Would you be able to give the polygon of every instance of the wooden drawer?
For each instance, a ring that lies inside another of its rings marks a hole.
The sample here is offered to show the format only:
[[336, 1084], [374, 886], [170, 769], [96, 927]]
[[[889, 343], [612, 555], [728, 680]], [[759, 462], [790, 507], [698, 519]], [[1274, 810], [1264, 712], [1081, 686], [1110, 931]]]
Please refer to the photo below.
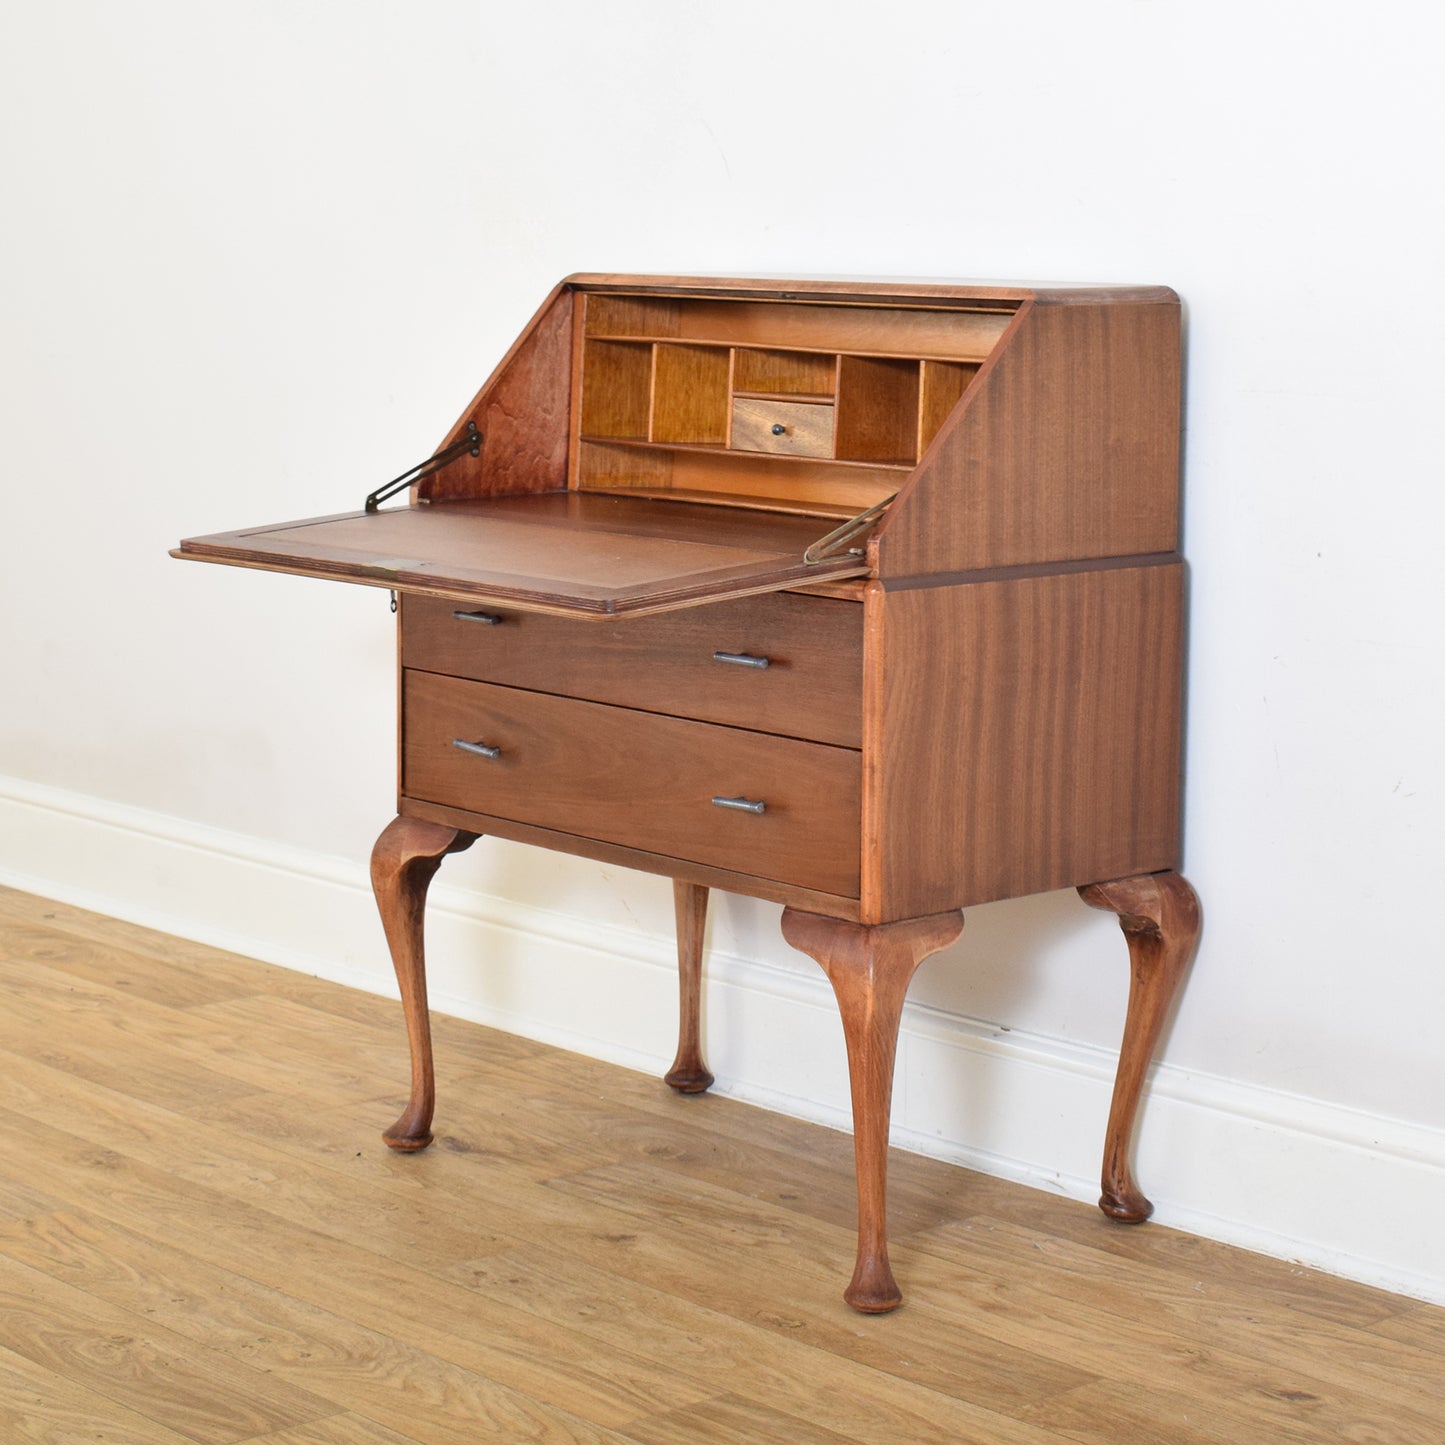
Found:
[[[401, 615], [402, 659], [405, 667], [852, 747], [860, 746], [862, 607], [845, 600], [776, 593], [649, 616], [594, 623], [421, 597], [403, 598]], [[717, 655], [768, 661], [767, 667], [717, 660]]]
[[834, 430], [835, 408], [831, 403], [781, 401], [757, 398], [738, 398], [733, 402], [731, 444], [732, 449], [831, 458], [834, 454]]
[[[405, 796], [846, 896], [858, 895], [860, 842], [860, 755], [857, 751], [410, 670], [403, 674], [402, 792]], [[764, 804], [759, 813], [715, 805], [715, 797]], [[487, 757], [456, 746], [457, 741], [497, 751]]]

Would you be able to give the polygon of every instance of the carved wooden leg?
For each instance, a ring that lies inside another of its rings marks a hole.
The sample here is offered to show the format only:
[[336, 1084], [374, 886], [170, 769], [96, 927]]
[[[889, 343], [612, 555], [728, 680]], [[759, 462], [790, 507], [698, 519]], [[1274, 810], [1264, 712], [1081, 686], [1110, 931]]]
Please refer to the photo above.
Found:
[[435, 1099], [433, 1064], [426, 989], [423, 938], [425, 901], [429, 885], [445, 854], [465, 850], [477, 836], [442, 825], [398, 815], [379, 835], [371, 856], [371, 880], [401, 992], [411, 1054], [411, 1096], [406, 1110], [382, 1137], [391, 1148], [402, 1151], [423, 1150], [433, 1139], [430, 1131]]
[[850, 1070], [858, 1196], [858, 1248], [854, 1274], [843, 1298], [858, 1311], [881, 1314], [897, 1307], [902, 1298], [888, 1263], [886, 1225], [886, 1171], [893, 1072], [901, 1011], [909, 982], [921, 961], [956, 940], [963, 928], [963, 914], [956, 912], [882, 925], [864, 925], [789, 909], [783, 913], [782, 930], [788, 943], [813, 957], [824, 969], [833, 985], [842, 1017]]
[[1197, 947], [1201, 923], [1199, 900], [1189, 883], [1178, 873], [1163, 872], [1080, 887], [1079, 894], [1088, 905], [1117, 914], [1128, 944], [1131, 968], [1131, 983], [1122, 1045], [1106, 1134], [1100, 1207], [1106, 1215], [1125, 1223], [1140, 1223], [1148, 1218], [1153, 1208], [1134, 1180], [1129, 1158], [1144, 1081], [1173, 1001]]
[[679, 1038], [676, 1058], [664, 1081], [680, 1093], [701, 1093], [715, 1081], [704, 1061], [701, 1043], [701, 973], [708, 890], [705, 886], [673, 880], [679, 973]]

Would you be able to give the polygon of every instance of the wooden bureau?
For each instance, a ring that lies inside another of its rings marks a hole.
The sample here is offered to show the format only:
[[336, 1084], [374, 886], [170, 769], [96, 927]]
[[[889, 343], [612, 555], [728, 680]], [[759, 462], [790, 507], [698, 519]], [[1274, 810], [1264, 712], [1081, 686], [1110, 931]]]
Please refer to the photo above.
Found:
[[[174, 556], [386, 586], [399, 598], [401, 725], [398, 813], [373, 850], [372, 878], [402, 991], [413, 1059], [412, 1100], [386, 1141], [401, 1150], [429, 1144], [434, 1100], [422, 940], [426, 889], [442, 858], [486, 834], [636, 867], [674, 878], [679, 935], [681, 1039], [668, 1082], [685, 1093], [709, 1086], [698, 1020], [706, 891], [714, 886], [784, 903], [783, 935], [825, 968], [842, 1011], [852, 1084], [859, 1191], [859, 1249], [848, 1302], [877, 1313], [900, 1302], [886, 1250], [885, 1174], [893, 1060], [903, 999], [916, 966], [959, 936], [965, 906], [1067, 886], [1121, 918], [1133, 976], [1105, 1152], [1102, 1209], [1125, 1222], [1149, 1215], [1128, 1161], [1144, 1075], [1198, 938], [1199, 907], [1179, 865], [1184, 567], [1178, 554], [1179, 300], [1165, 288], [794, 282], [576, 275], [555, 290], [433, 456], [354, 512], [184, 541]], [[380, 505], [405, 486], [406, 505]]]

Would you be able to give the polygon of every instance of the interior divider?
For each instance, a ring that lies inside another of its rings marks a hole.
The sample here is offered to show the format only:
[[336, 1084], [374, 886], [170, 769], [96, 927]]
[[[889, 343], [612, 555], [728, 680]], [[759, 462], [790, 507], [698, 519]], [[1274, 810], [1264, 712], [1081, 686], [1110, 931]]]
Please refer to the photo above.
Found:
[[[1002, 311], [926, 310], [597, 294], [589, 295], [583, 322], [576, 487], [681, 496], [693, 489], [713, 499], [736, 496], [740, 505], [794, 505], [824, 514], [890, 494], [937, 436], [1011, 317]], [[858, 470], [878, 467], [876, 478]]]

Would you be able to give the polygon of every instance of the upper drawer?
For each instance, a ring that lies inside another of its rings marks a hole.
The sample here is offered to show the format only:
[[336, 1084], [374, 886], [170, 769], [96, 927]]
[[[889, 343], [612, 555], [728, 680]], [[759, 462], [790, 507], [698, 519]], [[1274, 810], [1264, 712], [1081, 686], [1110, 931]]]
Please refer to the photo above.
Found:
[[419, 597], [401, 600], [402, 659], [405, 667], [852, 747], [860, 747], [862, 607], [846, 600], [776, 593], [649, 616], [594, 623]]

